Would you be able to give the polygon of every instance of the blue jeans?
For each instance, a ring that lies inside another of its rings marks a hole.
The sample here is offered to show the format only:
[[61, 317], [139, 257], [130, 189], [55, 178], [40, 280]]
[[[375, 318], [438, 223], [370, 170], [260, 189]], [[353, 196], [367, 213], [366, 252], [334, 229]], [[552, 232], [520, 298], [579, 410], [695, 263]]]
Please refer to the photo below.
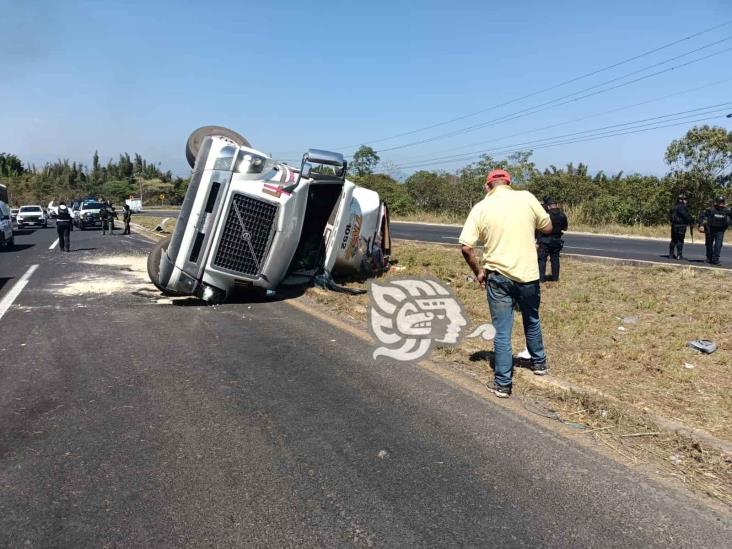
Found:
[[514, 304], [517, 305], [522, 315], [523, 325], [527, 348], [531, 356], [532, 363], [537, 364], [545, 363], [546, 359], [539, 316], [540, 296], [540, 288], [539, 281], [527, 283], [518, 283], [496, 272], [491, 272], [488, 277], [487, 284], [487, 297], [493, 325], [496, 331], [494, 342], [494, 371], [496, 384], [502, 386], [512, 386], [513, 358], [511, 339], [513, 324], [513, 314]]

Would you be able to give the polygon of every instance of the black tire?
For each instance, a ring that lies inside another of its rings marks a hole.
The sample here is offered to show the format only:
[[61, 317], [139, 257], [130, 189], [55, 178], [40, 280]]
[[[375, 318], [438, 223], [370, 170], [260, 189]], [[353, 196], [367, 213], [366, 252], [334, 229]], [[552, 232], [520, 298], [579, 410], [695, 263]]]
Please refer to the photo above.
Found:
[[9, 247], [12, 248], [15, 246], [14, 234], [13, 234], [10, 239], [8, 245], [9, 243]]
[[3, 233], [0, 233], [0, 250], [4, 250], [5, 249], [7, 244], [6, 243], [5, 237]]
[[160, 274], [159, 270], [160, 266], [160, 261], [163, 251], [167, 249], [172, 236], [172, 235], [157, 242], [148, 256], [147, 261], [147, 269], [150, 280], [159, 291], [165, 295], [170, 296], [180, 296], [185, 295], [180, 293], [172, 291], [160, 285], [159, 278]]
[[80, 231], [84, 231], [85, 230], [85, 226], [84, 224], [80, 222], [79, 225], [79, 229]]
[[240, 146], [252, 147], [248, 140], [236, 132], [227, 128], [218, 126], [203, 126], [193, 131], [188, 138], [186, 145], [186, 158], [191, 168], [195, 166], [195, 161], [204, 138], [210, 136], [219, 136], [227, 138], [233, 141]]

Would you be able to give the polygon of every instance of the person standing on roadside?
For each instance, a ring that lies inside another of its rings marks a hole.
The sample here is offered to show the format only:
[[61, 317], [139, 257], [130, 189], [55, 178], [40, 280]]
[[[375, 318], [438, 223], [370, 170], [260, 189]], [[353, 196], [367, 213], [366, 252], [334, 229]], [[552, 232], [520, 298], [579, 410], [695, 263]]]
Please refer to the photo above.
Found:
[[62, 252], [70, 252], [70, 234], [72, 223], [72, 219], [71, 214], [64, 201], [60, 201], [56, 221], [56, 225], [59, 243], [59, 250]]
[[688, 195], [683, 192], [678, 196], [677, 204], [670, 210], [671, 236], [671, 241], [669, 247], [669, 258], [683, 260], [683, 248], [687, 227], [693, 227], [693, 219], [688, 210]]
[[563, 247], [564, 242], [562, 238], [563, 232], [567, 230], [568, 224], [567, 216], [561, 210], [555, 200], [550, 197], [544, 197], [544, 207], [550, 217], [552, 225], [552, 232], [547, 235], [540, 232], [537, 239], [538, 247], [538, 252], [539, 272], [540, 282], [546, 282], [546, 266], [547, 258], [550, 258], [552, 276], [551, 280], [556, 282], [559, 281], [560, 266], [560, 253]]
[[715, 199], [713, 205], [702, 213], [699, 220], [699, 230], [705, 233], [706, 255], [708, 264], [720, 265], [720, 258], [725, 232], [729, 226], [731, 221], [731, 212], [726, 207], [726, 202], [725, 197], [721, 196]]
[[123, 218], [124, 226], [123, 235], [130, 235], [130, 225], [132, 213], [129, 206], [126, 202], [123, 207]]
[[[513, 360], [511, 341], [514, 305], [521, 311], [526, 344], [531, 358], [531, 370], [539, 376], [548, 372], [539, 316], [540, 294], [538, 261], [535, 243], [535, 231], [539, 230], [544, 234], [552, 234], [552, 224], [550, 216], [531, 192], [512, 190], [510, 173], [504, 170], [493, 170], [487, 176], [484, 186], [485, 198], [473, 207], [466, 220], [459, 239], [463, 256], [481, 286], [487, 288], [487, 298], [493, 325], [496, 331], [494, 342], [494, 380], [490, 388], [495, 395], [501, 398], [510, 397], [512, 390]], [[481, 242], [484, 248], [482, 264], [477, 260], [474, 249]]]

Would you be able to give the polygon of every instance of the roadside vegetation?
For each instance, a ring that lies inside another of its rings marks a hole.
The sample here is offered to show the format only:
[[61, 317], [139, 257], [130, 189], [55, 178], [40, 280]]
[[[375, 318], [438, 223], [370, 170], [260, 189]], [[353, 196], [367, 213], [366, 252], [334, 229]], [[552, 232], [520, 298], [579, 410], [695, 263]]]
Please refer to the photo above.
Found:
[[66, 160], [58, 160], [39, 167], [24, 164], [16, 155], [0, 153], [0, 182], [8, 187], [9, 201], [14, 206], [31, 203], [45, 205], [50, 201], [66, 200], [67, 202], [87, 196], [102, 197], [118, 205], [131, 196], [139, 199], [142, 193], [143, 204], [154, 206], [181, 203], [189, 181], [175, 176], [169, 171], [164, 171], [155, 164], [144, 159], [138, 154], [122, 153], [116, 161], [109, 159], [106, 164], [102, 164], [97, 153], [92, 158], [91, 167]]
[[[552, 377], [588, 390], [577, 392], [561, 390], [518, 368], [515, 396], [544, 415], [576, 426], [631, 463], [653, 463], [675, 477], [732, 506], [732, 457], [685, 436], [655, 425], [653, 415], [660, 415], [732, 443], [732, 320], [726, 300], [719, 298], [732, 292], [732, 276], [724, 272], [691, 268], [657, 266], [645, 267], [583, 262], [565, 258], [562, 267], [562, 281], [542, 286], [542, 321]], [[400, 275], [433, 276], [449, 284], [465, 305], [471, 321], [468, 330], [490, 319], [484, 292], [478, 288], [456, 247], [397, 241], [394, 246], [396, 265], [386, 277]], [[491, 378], [489, 357], [492, 344], [476, 339], [465, 339], [458, 348], [437, 348], [432, 357], [487, 383]], [[366, 327], [368, 296], [351, 296], [313, 288], [306, 295], [340, 314]], [[688, 340], [710, 339], [719, 346], [712, 355], [702, 355], [686, 347]], [[514, 353], [524, 349], [523, 331], [517, 316], [513, 336]], [[365, 287], [363, 283], [351, 282], [348, 286]]]
[[[693, 128], [682, 137], [669, 144], [664, 157], [669, 167], [668, 173], [662, 177], [620, 172], [616, 174], [594, 173], [582, 162], [561, 167], [551, 166], [541, 171], [533, 164], [531, 151], [515, 152], [500, 160], [485, 154], [480, 161], [453, 172], [420, 170], [407, 177], [403, 184], [388, 175], [372, 172], [361, 163], [354, 177], [359, 184], [377, 190], [388, 203], [394, 219], [400, 220], [462, 224], [472, 206], [483, 198], [483, 185], [486, 172], [496, 168], [505, 169], [512, 173], [514, 187], [529, 190], [540, 199], [550, 196], [559, 202], [568, 213], [571, 230], [647, 236], [668, 236], [669, 211], [681, 191], [690, 192], [689, 209], [695, 217], [708, 206], [715, 196], [727, 194], [732, 178], [732, 133], [720, 127], [701, 126]], [[362, 155], [379, 157], [370, 148], [361, 147]]]

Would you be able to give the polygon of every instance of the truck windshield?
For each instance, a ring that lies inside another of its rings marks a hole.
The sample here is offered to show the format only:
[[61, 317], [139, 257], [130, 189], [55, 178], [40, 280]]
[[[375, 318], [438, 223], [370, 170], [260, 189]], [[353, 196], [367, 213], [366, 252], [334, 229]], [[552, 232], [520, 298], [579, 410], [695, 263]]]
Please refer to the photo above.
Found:
[[20, 212], [23, 213], [36, 212], [40, 212], [42, 211], [41, 207], [37, 206], [25, 206], [20, 208]]

